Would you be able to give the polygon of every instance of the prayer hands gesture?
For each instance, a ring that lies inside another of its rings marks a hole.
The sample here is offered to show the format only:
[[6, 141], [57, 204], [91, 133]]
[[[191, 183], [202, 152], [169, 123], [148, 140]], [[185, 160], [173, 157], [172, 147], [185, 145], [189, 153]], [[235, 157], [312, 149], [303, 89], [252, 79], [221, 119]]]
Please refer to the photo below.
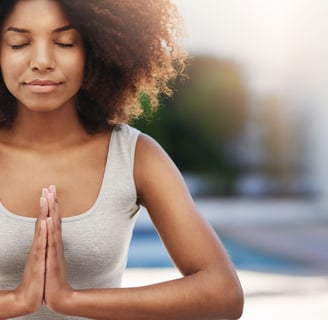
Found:
[[43, 195], [41, 198], [41, 211], [48, 211], [47, 226], [47, 247], [46, 251], [44, 297], [44, 301], [50, 310], [56, 311], [60, 311], [63, 303], [68, 300], [69, 295], [73, 292], [67, 280], [66, 273], [66, 267], [62, 237], [61, 219], [59, 213], [58, 205], [56, 197], [56, 190], [55, 186], [50, 186], [49, 188], [43, 190]]

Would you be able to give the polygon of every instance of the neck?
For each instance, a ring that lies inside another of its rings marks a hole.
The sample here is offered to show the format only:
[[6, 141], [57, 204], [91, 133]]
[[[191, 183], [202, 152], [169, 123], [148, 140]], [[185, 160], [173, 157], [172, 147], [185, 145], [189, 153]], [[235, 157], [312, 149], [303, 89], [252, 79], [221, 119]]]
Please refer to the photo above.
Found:
[[75, 108], [63, 108], [49, 112], [37, 112], [26, 109], [20, 108], [11, 130], [8, 132], [11, 142], [21, 145], [33, 147], [42, 146], [61, 146], [80, 142], [87, 134], [79, 120], [78, 115]]

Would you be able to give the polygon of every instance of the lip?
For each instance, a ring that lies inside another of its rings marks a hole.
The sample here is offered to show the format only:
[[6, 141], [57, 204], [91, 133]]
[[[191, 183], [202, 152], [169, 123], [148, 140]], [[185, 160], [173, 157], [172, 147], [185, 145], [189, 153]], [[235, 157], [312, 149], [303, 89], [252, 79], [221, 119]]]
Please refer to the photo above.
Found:
[[56, 82], [51, 80], [46, 79], [44, 80], [40, 79], [36, 79], [29, 82], [23, 84], [28, 87], [32, 92], [37, 93], [49, 93], [55, 91], [61, 83]]

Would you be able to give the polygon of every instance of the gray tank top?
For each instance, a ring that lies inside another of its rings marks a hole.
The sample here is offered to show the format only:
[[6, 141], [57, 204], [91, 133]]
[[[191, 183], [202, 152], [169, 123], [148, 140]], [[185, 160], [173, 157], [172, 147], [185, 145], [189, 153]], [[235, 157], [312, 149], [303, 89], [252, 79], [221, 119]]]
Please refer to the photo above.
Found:
[[[79, 215], [62, 219], [63, 239], [68, 272], [68, 279], [74, 289], [120, 287], [123, 273], [126, 266], [128, 250], [134, 225], [139, 208], [133, 174], [135, 147], [139, 131], [127, 125], [121, 125], [114, 128], [110, 141], [105, 171], [100, 191], [94, 204], [89, 210]], [[5, 208], [0, 201], [0, 290], [14, 289], [21, 281], [27, 255], [31, 245], [33, 236], [35, 219], [16, 215]], [[82, 318], [63, 316], [49, 311], [46, 306], [42, 306], [41, 310], [34, 314], [15, 319], [80, 319]]]

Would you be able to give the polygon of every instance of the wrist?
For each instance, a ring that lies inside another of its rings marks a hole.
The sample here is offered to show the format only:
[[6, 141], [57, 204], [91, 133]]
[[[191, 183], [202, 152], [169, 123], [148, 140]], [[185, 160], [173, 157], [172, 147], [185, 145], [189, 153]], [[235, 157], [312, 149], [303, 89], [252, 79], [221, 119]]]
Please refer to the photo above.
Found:
[[71, 292], [63, 298], [61, 303], [57, 305], [57, 310], [52, 310], [64, 315], [69, 316], [77, 316], [89, 318], [92, 318], [91, 314], [94, 315], [94, 309], [96, 304], [95, 299], [92, 294], [95, 289], [87, 290], [89, 289], [83, 290], [71, 290]]
[[66, 297], [62, 303], [61, 306], [61, 313], [67, 315], [73, 316], [76, 315], [78, 296], [79, 296], [79, 292], [80, 291], [71, 289], [68, 293], [67, 291]]
[[39, 310], [41, 303], [35, 299], [28, 299], [27, 295], [26, 295], [20, 287], [19, 287], [13, 291], [8, 292], [8, 304], [13, 306], [12, 307], [12, 311], [13, 309], [17, 315], [17, 316], [21, 316], [31, 314]]
[[60, 294], [60, 296], [52, 297], [50, 300], [49, 298], [46, 300], [46, 304], [49, 309], [50, 310], [59, 313], [63, 315], [74, 315], [74, 299], [76, 292], [76, 291], [70, 288]]

